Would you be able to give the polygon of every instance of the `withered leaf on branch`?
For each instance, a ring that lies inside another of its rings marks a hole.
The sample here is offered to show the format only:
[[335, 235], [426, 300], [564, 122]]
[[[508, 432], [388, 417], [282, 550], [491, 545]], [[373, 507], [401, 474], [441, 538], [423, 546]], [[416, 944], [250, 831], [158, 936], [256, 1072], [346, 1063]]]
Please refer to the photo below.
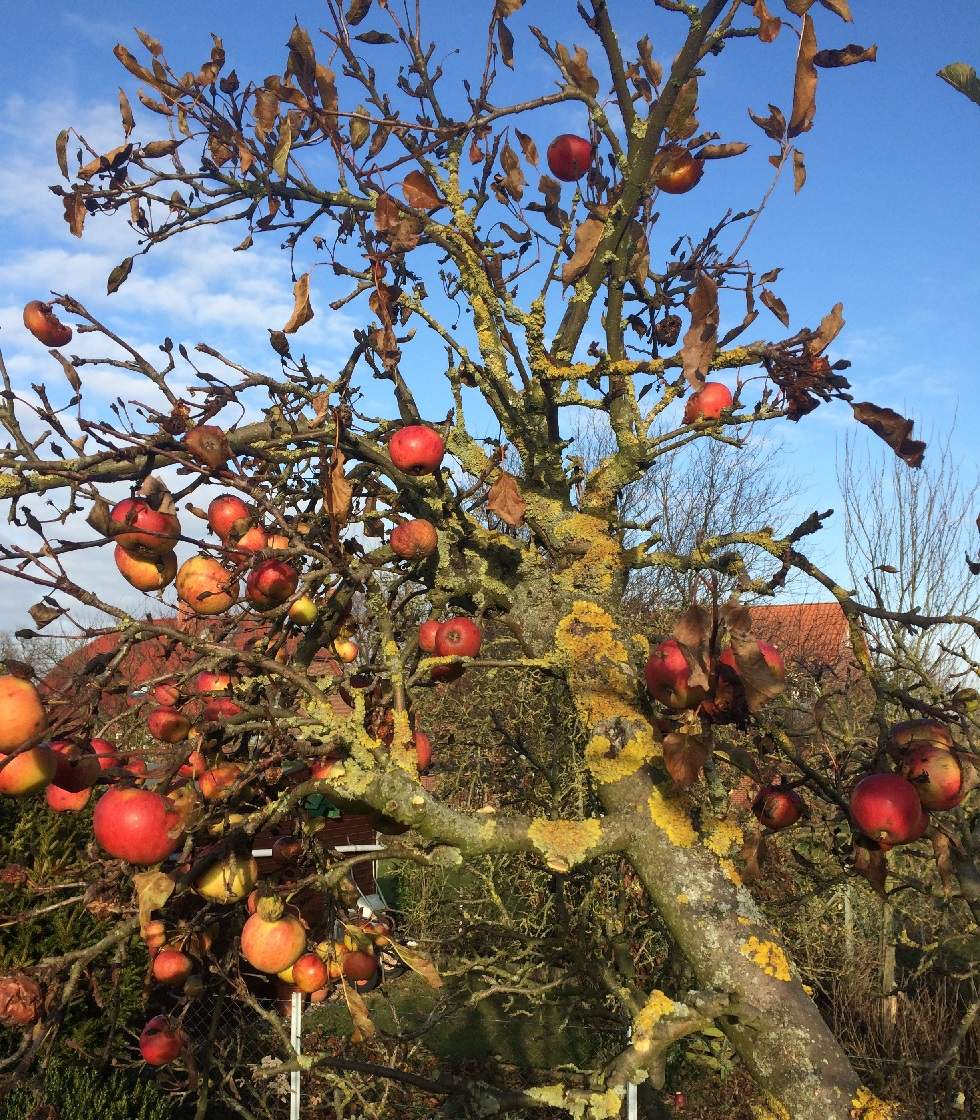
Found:
[[754, 712], [784, 691], [785, 682], [770, 666], [765, 659], [755, 638], [731, 631], [731, 651], [735, 661], [736, 670], [745, 692], [748, 711]]
[[727, 142], [715, 144], [708, 144], [696, 152], [697, 157], [703, 159], [715, 159], [730, 158], [744, 153], [750, 148], [746, 142]]
[[793, 148], [793, 162], [794, 192], [798, 194], [806, 182], [806, 170], [804, 157], [802, 152], [799, 149]]
[[980, 81], [974, 68], [964, 63], [954, 63], [946, 66], [937, 72], [938, 76], [980, 106]]
[[126, 257], [111, 271], [107, 280], [107, 294], [111, 295], [119, 289], [131, 273], [133, 265], [133, 257]]
[[703, 273], [699, 277], [695, 288], [688, 299], [688, 306], [691, 313], [691, 323], [684, 337], [681, 355], [684, 376], [693, 388], [700, 389], [715, 353], [720, 312], [718, 304], [716, 280]]
[[81, 238], [87, 212], [82, 194], [78, 191], [67, 194], [63, 197], [64, 216], [72, 235]]
[[396, 43], [397, 39], [388, 33], [372, 30], [355, 36], [357, 41], [370, 45], [388, 45]]
[[761, 292], [759, 297], [764, 306], [768, 308], [784, 327], [788, 327], [789, 323], [789, 314], [785, 305], [781, 298], [776, 295], [769, 289], [764, 288]]
[[853, 414], [857, 420], [868, 427], [889, 445], [898, 457], [902, 459], [911, 467], [921, 467], [926, 447], [925, 442], [909, 438], [915, 422], [905, 418], [890, 408], [881, 407], [869, 402], [852, 403]]
[[376, 1029], [370, 1018], [367, 1006], [359, 992], [349, 983], [343, 981], [343, 990], [345, 998], [355, 1029], [352, 1039], [356, 1041], [374, 1037]]
[[292, 131], [289, 119], [287, 116], [282, 123], [275, 149], [273, 153], [272, 164], [273, 169], [280, 178], [285, 178], [292, 144]]
[[519, 159], [509, 143], [505, 141], [500, 156], [500, 161], [504, 174], [503, 186], [506, 192], [513, 198], [517, 200], [522, 198], [526, 181]]
[[812, 355], [820, 355], [840, 333], [845, 324], [842, 303], [838, 302], [823, 318], [814, 336], [807, 344], [806, 348], [808, 353]]
[[733, 600], [723, 606], [721, 612], [722, 617], [730, 633], [742, 636], [747, 635], [751, 632], [752, 623], [750, 609], [736, 600]]
[[81, 382], [76, 368], [72, 362], [59, 351], [55, 349], [50, 349], [49, 353], [56, 358], [61, 366], [70, 385], [75, 392], [79, 392], [81, 388]]
[[514, 36], [507, 24], [503, 19], [498, 19], [496, 24], [499, 49], [501, 58], [505, 65], [513, 70], [514, 52]]
[[368, 138], [371, 130], [370, 124], [367, 118], [367, 109], [363, 104], [359, 104], [356, 108], [349, 124], [349, 133], [351, 146], [355, 150], [361, 147]]
[[678, 618], [672, 629], [672, 634], [674, 638], [688, 646], [697, 647], [706, 642], [711, 632], [711, 618], [709, 612], [702, 606], [694, 604]]
[[763, 117], [747, 110], [751, 120], [759, 127], [772, 139], [779, 141], [784, 136], [786, 129], [785, 116], [778, 107], [770, 103], [768, 106], [770, 113], [768, 117]]
[[526, 0], [496, 0], [495, 9], [496, 14], [501, 17], [507, 17], [514, 14], [524, 6]]
[[669, 113], [666, 125], [667, 131], [670, 136], [680, 139], [693, 134], [691, 123], [696, 110], [699, 92], [698, 82], [696, 78], [692, 77], [683, 84]]
[[487, 510], [512, 527], [518, 527], [523, 524], [527, 506], [521, 494], [516, 479], [503, 470], [488, 491]]
[[160, 909], [172, 895], [176, 885], [174, 879], [160, 871], [136, 873], [133, 877], [133, 883], [138, 897], [138, 913], [141, 932], [145, 932], [150, 920], [152, 911]]
[[348, 25], [355, 26], [362, 22], [370, 10], [371, 4], [371, 0], [351, 0], [350, 6], [345, 14], [345, 19]]
[[562, 269], [562, 280], [563, 286], [571, 285], [588, 270], [602, 236], [605, 222], [590, 217], [580, 224], [575, 231], [575, 253]]
[[133, 130], [135, 123], [130, 103], [124, 90], [120, 87], [119, 92], [119, 106], [121, 119], [124, 131], [124, 135], [127, 139]]
[[274, 126], [278, 115], [279, 103], [277, 91], [263, 87], [255, 90], [253, 113], [255, 135], [260, 141], [264, 141], [267, 134]]
[[673, 781], [681, 788], [687, 788], [698, 780], [710, 752], [701, 737], [685, 734], [670, 733], [665, 736], [662, 743], [664, 766]]
[[30, 607], [28, 612], [39, 629], [41, 629], [66, 613], [65, 609], [60, 606], [52, 599], [46, 596], [44, 599]]
[[595, 97], [599, 90], [599, 82], [592, 73], [588, 63], [588, 53], [583, 47], [575, 46], [575, 55], [570, 55], [568, 49], [560, 42], [557, 46], [557, 54], [560, 61], [575, 85], [590, 96]]
[[423, 172], [417, 170], [409, 173], [401, 184], [407, 203], [415, 209], [427, 211], [435, 211], [444, 205], [444, 201], [440, 198], [434, 186]]
[[783, 23], [778, 17], [774, 17], [769, 11], [764, 0], [754, 0], [753, 13], [759, 21], [759, 39], [765, 43], [771, 43], [776, 39]]
[[331, 519], [341, 526], [346, 524], [349, 519], [351, 511], [353, 490], [344, 473], [345, 458], [339, 448], [335, 447], [325, 470], [323, 480], [323, 492], [325, 505]]
[[803, 17], [803, 25], [797, 58], [793, 104], [789, 125], [788, 136], [792, 138], [811, 129], [815, 117], [816, 105], [817, 72], [813, 60], [817, 52], [817, 46], [814, 23], [811, 16], [808, 14]]
[[538, 167], [539, 158], [537, 149], [533, 140], [530, 136], [515, 128], [515, 133], [518, 138], [522, 151], [525, 157], [534, 167]]
[[391, 946], [404, 963], [413, 971], [420, 975], [431, 987], [437, 989], [443, 987], [443, 981], [436, 968], [430, 960], [424, 956], [411, 950], [396, 942], [392, 942]]
[[820, 0], [821, 4], [838, 15], [842, 19], [847, 22], [852, 22], [853, 19], [849, 4], [849, 0]]
[[868, 843], [855, 842], [853, 850], [853, 864], [855, 872], [865, 878], [878, 894], [884, 897], [884, 886], [887, 870], [885, 853], [875, 845]]
[[294, 285], [293, 291], [294, 297], [294, 306], [288, 320], [282, 329], [285, 334], [295, 333], [300, 327], [314, 318], [314, 313], [310, 299], [310, 273], [307, 272], [300, 276]]
[[56, 138], [56, 156], [59, 168], [63, 177], [68, 180], [69, 174], [67, 160], [67, 143], [69, 136], [69, 130], [65, 129], [60, 132]]
[[875, 43], [869, 47], [865, 47], [855, 44], [849, 44], [843, 48], [818, 51], [812, 59], [815, 66], [826, 68], [832, 68], [848, 66], [866, 62], [875, 62], [877, 55], [877, 47]]

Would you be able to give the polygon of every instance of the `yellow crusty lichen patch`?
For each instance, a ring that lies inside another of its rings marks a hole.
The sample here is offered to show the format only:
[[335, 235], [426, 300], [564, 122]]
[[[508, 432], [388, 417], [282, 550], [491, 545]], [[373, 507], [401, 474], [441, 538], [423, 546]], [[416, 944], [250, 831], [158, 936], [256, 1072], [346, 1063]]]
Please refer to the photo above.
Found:
[[791, 1120], [790, 1114], [786, 1108], [774, 1098], [770, 1096], [765, 1103], [752, 1105], [753, 1120]]
[[735, 886], [743, 886], [743, 881], [734, 863], [731, 859], [720, 859], [720, 866], [723, 873], [728, 880]]
[[630, 776], [646, 763], [659, 755], [659, 746], [650, 728], [641, 728], [620, 748], [616, 748], [607, 736], [595, 735], [586, 746], [585, 755], [586, 764], [593, 777], [600, 783], [611, 783]]
[[891, 1102], [886, 1102], [879, 1099], [868, 1089], [862, 1086], [858, 1091], [851, 1103], [851, 1115], [854, 1120], [895, 1120], [898, 1114], [898, 1104]]
[[743, 831], [735, 822], [730, 819], [709, 818], [702, 830], [702, 842], [707, 848], [720, 857], [728, 856], [734, 848], [741, 846], [744, 841]]
[[625, 1090], [610, 1089], [603, 1093], [570, 1090], [560, 1084], [530, 1088], [526, 1094], [533, 1099], [553, 1108], [561, 1109], [569, 1114], [573, 1120], [613, 1120], [621, 1115], [622, 1103]]
[[760, 939], [752, 935], [740, 947], [741, 954], [754, 962], [765, 974], [786, 982], [790, 981], [791, 976], [788, 958], [781, 947], [770, 941]]
[[675, 900], [678, 905], [683, 906], [688, 905], [689, 901], [689, 896], [685, 893], [681, 893], [677, 894]]
[[585, 552], [557, 574], [557, 581], [569, 588], [589, 588], [601, 593], [609, 591], [619, 571], [622, 559], [622, 551], [618, 542], [609, 532], [609, 526], [604, 520], [582, 513], [575, 513], [557, 523], [554, 528], [554, 535], [560, 543], [574, 543], [585, 548]]
[[635, 1034], [648, 1034], [660, 1020], [674, 1011], [677, 1006], [675, 1002], [661, 990], [653, 990], [644, 1006], [637, 1015], [635, 1021]]
[[537, 850], [543, 855], [548, 866], [563, 873], [583, 860], [590, 849], [599, 842], [601, 835], [601, 823], [595, 819], [580, 821], [551, 821], [543, 819], [534, 819], [528, 829], [528, 835]]
[[688, 814], [680, 804], [664, 796], [656, 787], [648, 798], [648, 806], [651, 819], [673, 844], [679, 847], [691, 847], [698, 838]]

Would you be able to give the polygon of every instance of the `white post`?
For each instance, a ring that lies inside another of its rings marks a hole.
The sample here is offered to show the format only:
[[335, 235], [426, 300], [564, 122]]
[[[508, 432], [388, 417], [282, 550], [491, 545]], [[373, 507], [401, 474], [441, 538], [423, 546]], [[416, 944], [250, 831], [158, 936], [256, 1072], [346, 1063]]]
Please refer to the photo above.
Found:
[[[290, 1040], [297, 1056], [301, 1053], [302, 1017], [303, 995], [297, 991], [292, 994], [291, 1001], [291, 1019]], [[290, 1120], [300, 1120], [301, 1091], [300, 1070], [290, 1071]]]
[[[638, 1090], [637, 1085], [632, 1082], [628, 1082], [626, 1096], [626, 1110], [627, 1108], [626, 1120], [638, 1120]], [[632, 1025], [628, 1029], [628, 1040], [632, 1040]]]

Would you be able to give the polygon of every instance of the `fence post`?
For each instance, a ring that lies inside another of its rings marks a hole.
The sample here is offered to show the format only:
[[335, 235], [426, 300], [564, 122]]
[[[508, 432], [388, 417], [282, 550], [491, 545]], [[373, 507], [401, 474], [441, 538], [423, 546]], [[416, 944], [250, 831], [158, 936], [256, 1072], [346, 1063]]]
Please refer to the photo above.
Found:
[[[297, 1056], [301, 1053], [302, 1020], [303, 994], [297, 991], [292, 993], [291, 1002], [291, 1016], [290, 1039], [292, 1045]], [[301, 1074], [299, 1070], [290, 1071], [290, 1120], [300, 1120], [301, 1092]]]

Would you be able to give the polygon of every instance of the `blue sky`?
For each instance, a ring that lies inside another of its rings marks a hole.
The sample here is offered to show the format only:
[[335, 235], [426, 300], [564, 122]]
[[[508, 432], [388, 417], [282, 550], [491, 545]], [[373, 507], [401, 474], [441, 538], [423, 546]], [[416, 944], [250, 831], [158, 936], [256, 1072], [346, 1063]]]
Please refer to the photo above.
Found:
[[[912, 0], [880, 4], [854, 0], [855, 24], [848, 26], [819, 6], [814, 9], [820, 46], [878, 42], [878, 63], [821, 73], [815, 129], [798, 140], [807, 160], [808, 182], [799, 196], [783, 181], [748, 245], [756, 269], [784, 266], [777, 289], [791, 311], [793, 328], [815, 324], [837, 299], [843, 302], [847, 324], [834, 353], [851, 359], [854, 395], [906, 412], [925, 430], [949, 427], [960, 401], [954, 445], [966, 470], [980, 464], [972, 407], [980, 387], [980, 292], [977, 184], [980, 180], [980, 111], [934, 76], [940, 65], [961, 59], [980, 66], [980, 7], [972, 0], [950, 0], [929, 16]], [[7, 78], [0, 101], [0, 345], [18, 386], [61, 376], [19, 323], [22, 305], [54, 288], [75, 294], [135, 342], [152, 348], [165, 334], [191, 345], [203, 339], [253, 364], [269, 362], [266, 328], [282, 325], [290, 307], [288, 262], [269, 238], [246, 255], [229, 252], [240, 236], [228, 232], [191, 235], [140, 261], [120, 293], [106, 298], [104, 282], [110, 268], [135, 248], [130, 232], [118, 221], [91, 222], [81, 242], [68, 236], [58, 201], [45, 187], [58, 180], [53, 138], [65, 125], [74, 125], [99, 147], [119, 143], [117, 88], [124, 84], [137, 111], [137, 135], [151, 136], [135, 98], [135, 84], [111, 55], [116, 40], [138, 49], [132, 26], [141, 26], [162, 40], [177, 69], [196, 69], [209, 52], [211, 30], [222, 35], [230, 66], [245, 78], [281, 71], [293, 13], [312, 32], [326, 21], [323, 5], [307, 0], [281, 5], [242, 0], [207, 4], [45, 0], [39, 5], [5, 5], [0, 70]], [[765, 114], [767, 101], [789, 109], [795, 41], [785, 28], [776, 44], [736, 43], [701, 83], [701, 125], [753, 145], [745, 157], [710, 164], [698, 189], [663, 206], [653, 258], [685, 230], [700, 232], [729, 206], [742, 210], [756, 204], [768, 184], [770, 143], [748, 119], [746, 107]], [[758, 434], [783, 443], [780, 463], [798, 486], [800, 513], [840, 506], [833, 474], [837, 445], [853, 426], [844, 407], [834, 406]], [[570, 45], [588, 41], [571, 0], [531, 0], [510, 22], [516, 37], [516, 70], [500, 77], [497, 101], [518, 100], [550, 88], [554, 72], [525, 29], [532, 22]], [[425, 0], [423, 32], [440, 38], [447, 88], [475, 69], [469, 46], [493, 0]], [[351, 329], [362, 321], [355, 309], [332, 315], [325, 304], [341, 293], [319, 269], [313, 282], [317, 318], [296, 337], [314, 360], [326, 363], [343, 357]], [[624, 45], [650, 33], [658, 59], [670, 62], [680, 21], [645, 3], [617, 0], [611, 6]], [[583, 110], [562, 105], [521, 121], [543, 152], [554, 133], [584, 129]], [[77, 568], [96, 587], [129, 606], [107, 554], [82, 553]], [[0, 576], [0, 629], [24, 626], [24, 594]], [[134, 388], [128, 378], [101, 375], [85, 384], [105, 402]], [[816, 554], [843, 578], [838, 525], [825, 532]], [[780, 327], [764, 312], [746, 337], [779, 336]], [[426, 378], [418, 378], [419, 397], [434, 417], [445, 410], [444, 398], [426, 395]], [[70, 352], [89, 353], [84, 338]]]

